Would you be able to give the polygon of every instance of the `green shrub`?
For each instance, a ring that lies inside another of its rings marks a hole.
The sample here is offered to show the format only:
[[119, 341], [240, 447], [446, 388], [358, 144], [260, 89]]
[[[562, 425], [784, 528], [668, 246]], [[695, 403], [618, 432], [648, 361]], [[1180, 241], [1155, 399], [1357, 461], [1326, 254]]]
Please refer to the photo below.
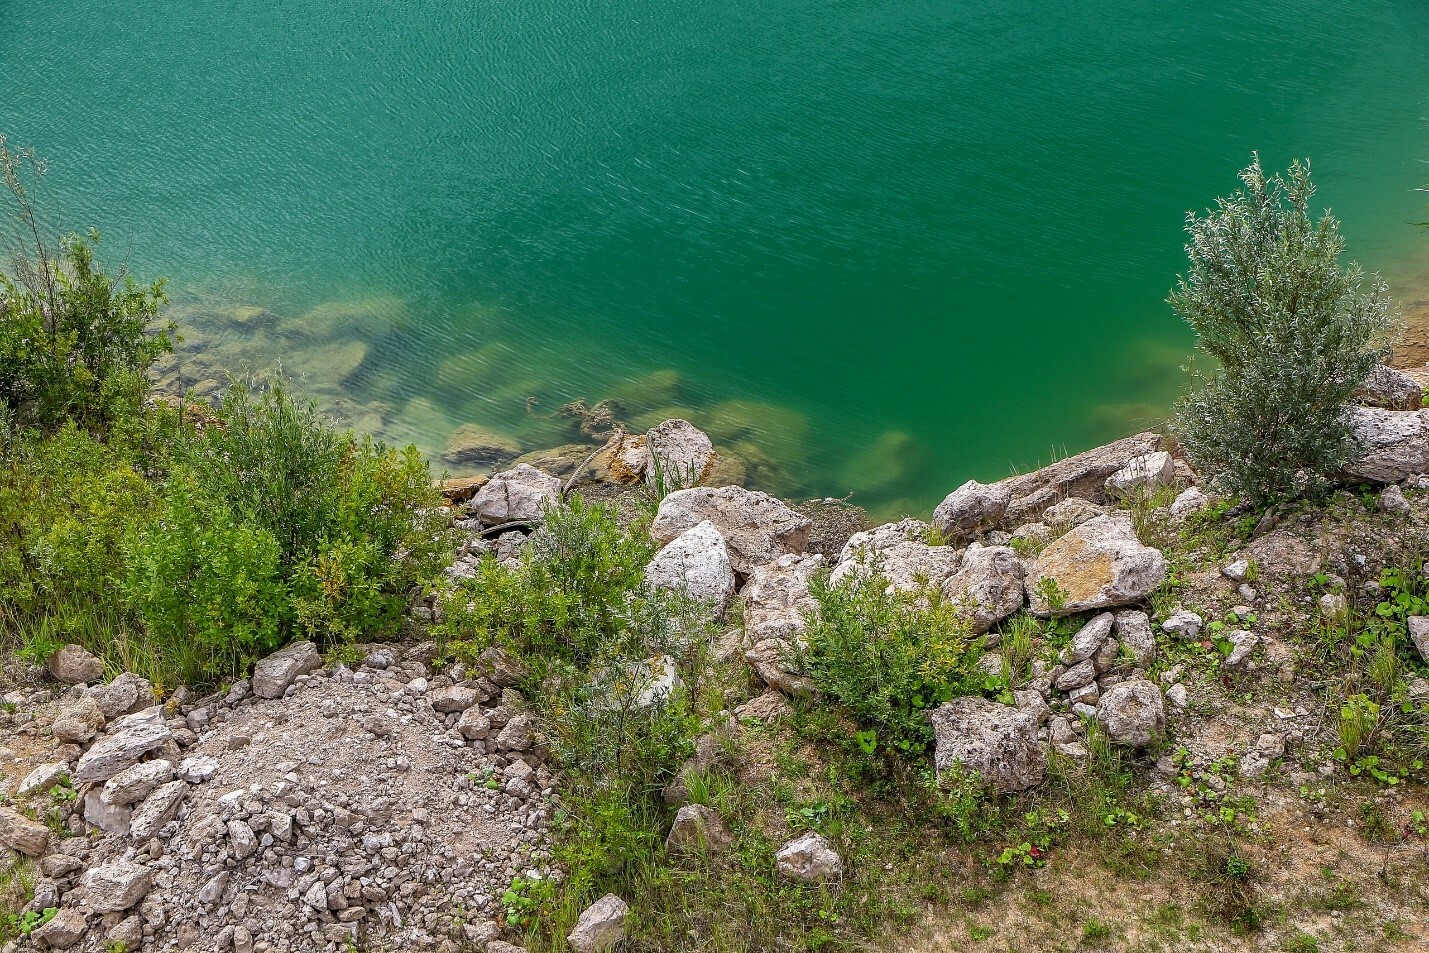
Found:
[[877, 746], [905, 753], [922, 753], [934, 738], [926, 711], [956, 696], [982, 693], [988, 678], [977, 666], [981, 639], [974, 638], [954, 607], [934, 591], [920, 593], [888, 591], [888, 582], [877, 574], [842, 585], [830, 585], [827, 580], [815, 580], [810, 588], [820, 605], [818, 617], [809, 623], [804, 663], [818, 691], [843, 705], [861, 727], [874, 735], [860, 734], [859, 743], [870, 751]]
[[99, 234], [63, 237], [53, 248], [36, 216], [30, 192], [44, 169], [31, 152], [12, 152], [0, 136], [0, 171], [9, 197], [0, 200], [0, 211], [17, 225], [18, 244], [12, 250], [12, 274], [0, 274], [0, 416], [11, 433], [33, 428], [50, 432], [69, 422], [96, 433], [102, 433], [118, 420], [136, 413], [147, 390], [145, 375], [152, 363], [171, 348], [169, 336], [159, 319], [159, 308], [164, 303], [163, 282], [141, 287], [121, 268], [112, 275], [97, 266], [95, 255]]
[[1285, 175], [1266, 179], [1257, 157], [1240, 175], [1245, 186], [1204, 217], [1187, 216], [1189, 270], [1168, 299], [1176, 311], [1196, 331], [1199, 347], [1219, 365], [1179, 407], [1174, 427], [1192, 461], [1226, 491], [1260, 504], [1322, 490], [1356, 451], [1347, 422], [1347, 401], [1387, 351], [1389, 298], [1385, 286], [1376, 279], [1365, 289], [1365, 275], [1355, 263], [1341, 264], [1344, 245], [1337, 220], [1328, 213], [1313, 221], [1310, 206], [1314, 191], [1308, 164], [1294, 163]]

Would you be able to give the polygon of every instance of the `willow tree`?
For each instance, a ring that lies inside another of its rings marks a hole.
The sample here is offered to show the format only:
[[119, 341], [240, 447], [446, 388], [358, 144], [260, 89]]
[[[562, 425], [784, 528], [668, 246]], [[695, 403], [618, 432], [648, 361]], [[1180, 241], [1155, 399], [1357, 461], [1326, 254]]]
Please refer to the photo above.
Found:
[[1197, 389], [1179, 404], [1173, 426], [1192, 462], [1221, 490], [1260, 504], [1320, 491], [1356, 452], [1347, 417], [1351, 395], [1387, 353], [1391, 326], [1387, 288], [1377, 277], [1368, 280], [1358, 264], [1341, 262], [1344, 244], [1337, 219], [1327, 211], [1316, 220], [1310, 210], [1315, 191], [1308, 163], [1295, 162], [1285, 174], [1266, 178], [1257, 155], [1239, 175], [1245, 186], [1203, 216], [1187, 214], [1189, 268], [1168, 299], [1175, 310], [1196, 332], [1199, 349], [1217, 365], [1212, 372], [1197, 375]]

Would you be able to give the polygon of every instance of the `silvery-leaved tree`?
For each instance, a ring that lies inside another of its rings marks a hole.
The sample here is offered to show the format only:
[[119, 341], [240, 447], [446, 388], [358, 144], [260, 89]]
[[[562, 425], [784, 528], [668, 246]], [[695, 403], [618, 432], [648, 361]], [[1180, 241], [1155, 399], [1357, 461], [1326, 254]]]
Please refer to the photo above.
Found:
[[1189, 269], [1168, 298], [1174, 309], [1196, 332], [1200, 349], [1219, 365], [1208, 374], [1197, 374], [1197, 389], [1180, 403], [1172, 426], [1192, 462], [1218, 489], [1260, 505], [1322, 491], [1356, 451], [1348, 423], [1348, 405], [1353, 392], [1388, 351], [1391, 326], [1387, 288], [1377, 277], [1367, 280], [1359, 265], [1340, 261], [1344, 245], [1337, 220], [1328, 211], [1314, 221], [1309, 204], [1315, 192], [1308, 163], [1295, 162], [1285, 174], [1266, 178], [1257, 155], [1240, 176], [1245, 186], [1202, 217], [1189, 213], [1187, 219]]

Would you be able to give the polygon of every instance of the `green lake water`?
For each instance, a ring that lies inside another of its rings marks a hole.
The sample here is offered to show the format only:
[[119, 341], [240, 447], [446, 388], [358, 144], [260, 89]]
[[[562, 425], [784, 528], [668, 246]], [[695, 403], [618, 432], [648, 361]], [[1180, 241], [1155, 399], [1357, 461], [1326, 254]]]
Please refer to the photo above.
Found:
[[458, 424], [479, 422], [534, 450], [576, 438], [555, 412], [566, 400], [614, 397], [632, 426], [679, 414], [710, 430], [764, 486], [787, 494], [845, 494], [881, 512], [922, 511], [964, 478], [992, 479], [1153, 423], [1180, 390], [1191, 338], [1162, 301], [1181, 265], [1182, 215], [1228, 191], [1253, 148], [1273, 167], [1307, 154], [1359, 260], [1406, 284], [1423, 276], [1429, 167], [1429, 5], [1422, 0], [710, 0], [706, 2], [549, 0], [211, 0], [205, 3], [0, 0], [0, 133], [49, 157], [43, 206], [67, 228], [100, 227], [109, 252], [142, 276], [168, 275], [176, 313], [191, 328], [178, 369], [183, 383], [212, 388], [221, 368], [282, 367], [347, 423], [439, 453]]

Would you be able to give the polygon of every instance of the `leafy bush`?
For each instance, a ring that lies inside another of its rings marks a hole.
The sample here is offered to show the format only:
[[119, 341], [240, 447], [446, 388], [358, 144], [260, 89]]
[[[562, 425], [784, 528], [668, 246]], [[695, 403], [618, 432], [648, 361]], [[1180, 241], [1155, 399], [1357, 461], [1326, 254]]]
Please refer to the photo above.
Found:
[[115, 421], [136, 413], [147, 390], [145, 374], [154, 361], [172, 347], [167, 331], [158, 317], [164, 299], [163, 282], [141, 287], [121, 268], [111, 276], [96, 264], [95, 251], [100, 241], [98, 233], [60, 238], [53, 248], [36, 216], [31, 196], [34, 181], [43, 175], [43, 167], [30, 152], [12, 152], [0, 136], [0, 169], [9, 197], [0, 207], [17, 226], [12, 275], [0, 274], [0, 418], [9, 433], [31, 428], [50, 432], [69, 422], [96, 433], [105, 432]]
[[878, 746], [906, 753], [920, 753], [932, 743], [933, 733], [926, 711], [954, 697], [982, 693], [988, 677], [978, 667], [980, 640], [973, 637], [953, 605], [944, 601], [937, 591], [919, 593], [888, 591], [888, 581], [874, 574], [843, 585], [830, 585], [827, 580], [815, 580], [810, 588], [820, 605], [820, 615], [808, 625], [805, 664], [818, 691], [840, 702], [869, 734], [861, 734], [858, 741], [869, 752]]
[[1344, 244], [1337, 221], [1329, 212], [1312, 221], [1310, 203], [1315, 191], [1307, 164], [1295, 163], [1284, 176], [1265, 177], [1257, 157], [1240, 175], [1245, 186], [1204, 217], [1189, 214], [1187, 219], [1189, 270], [1168, 299], [1176, 311], [1196, 331], [1199, 347], [1220, 366], [1179, 407], [1174, 426], [1192, 461], [1226, 491], [1260, 504], [1320, 491], [1356, 452], [1347, 421], [1347, 405], [1352, 393], [1387, 352], [1389, 298], [1384, 284], [1376, 279], [1367, 286], [1359, 265], [1340, 263]]

